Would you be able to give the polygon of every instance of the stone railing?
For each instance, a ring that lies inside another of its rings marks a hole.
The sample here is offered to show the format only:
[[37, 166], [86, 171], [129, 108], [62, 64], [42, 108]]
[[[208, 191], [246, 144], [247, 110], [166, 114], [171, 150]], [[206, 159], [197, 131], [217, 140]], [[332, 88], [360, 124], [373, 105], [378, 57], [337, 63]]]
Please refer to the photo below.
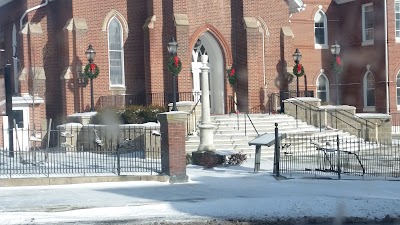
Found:
[[285, 113], [308, 123], [309, 124], [317, 127], [326, 128], [330, 127], [348, 132], [356, 136], [363, 138], [368, 141], [391, 141], [391, 116], [386, 114], [368, 113], [356, 114], [356, 108], [353, 106], [344, 105], [332, 106], [333, 105], [321, 106], [321, 99], [306, 97], [300, 98], [292, 98], [284, 101]]

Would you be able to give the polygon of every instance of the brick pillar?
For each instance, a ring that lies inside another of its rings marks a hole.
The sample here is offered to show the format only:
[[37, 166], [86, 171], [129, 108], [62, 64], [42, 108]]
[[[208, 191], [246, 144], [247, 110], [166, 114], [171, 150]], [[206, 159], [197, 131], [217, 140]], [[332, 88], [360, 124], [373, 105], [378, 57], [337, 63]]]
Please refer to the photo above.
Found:
[[186, 173], [186, 157], [185, 142], [186, 126], [185, 124], [187, 117], [186, 113], [176, 112], [167, 112], [156, 115], [160, 122], [161, 140], [161, 159], [162, 169], [163, 173], [170, 177], [170, 183], [180, 183], [188, 181], [188, 177]]

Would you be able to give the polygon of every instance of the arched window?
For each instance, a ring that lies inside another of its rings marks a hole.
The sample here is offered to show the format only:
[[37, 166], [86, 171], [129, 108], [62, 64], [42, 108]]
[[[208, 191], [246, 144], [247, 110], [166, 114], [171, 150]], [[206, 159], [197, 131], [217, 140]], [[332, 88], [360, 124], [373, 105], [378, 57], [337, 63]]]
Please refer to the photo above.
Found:
[[367, 71], [367, 72], [364, 76], [363, 86], [364, 90], [364, 107], [366, 108], [370, 108], [375, 107], [375, 83], [373, 75], [371, 71]]
[[400, 71], [397, 76], [396, 88], [397, 94], [397, 108], [400, 108]]
[[318, 10], [315, 15], [314, 18], [314, 22], [315, 42], [315, 48], [328, 48], [327, 41], [328, 43], [327, 36], [327, 18], [325, 14], [322, 10]]
[[125, 86], [124, 69], [124, 62], [123, 39], [123, 34], [120, 21], [114, 16], [110, 21], [108, 27], [108, 40], [109, 62], [109, 76], [110, 86]]
[[317, 85], [317, 98], [321, 99], [321, 102], [328, 102], [329, 96], [329, 82], [326, 76], [323, 73], [318, 76], [316, 87]]

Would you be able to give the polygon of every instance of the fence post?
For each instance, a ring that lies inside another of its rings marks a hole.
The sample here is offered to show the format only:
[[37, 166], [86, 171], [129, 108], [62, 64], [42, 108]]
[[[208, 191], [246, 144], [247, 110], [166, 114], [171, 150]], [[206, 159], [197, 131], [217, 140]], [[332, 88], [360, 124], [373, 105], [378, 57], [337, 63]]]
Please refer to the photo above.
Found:
[[280, 100], [280, 113], [284, 113], [284, 105], [283, 100], [284, 102], [285, 96], [284, 97], [285, 93], [284, 91], [280, 91], [280, 98], [279, 96]]
[[340, 181], [341, 177], [341, 171], [340, 158], [339, 137], [338, 133], [337, 136], [336, 140], [337, 144], [337, 168], [338, 178]]
[[186, 171], [186, 163], [185, 140], [185, 131], [186, 113], [167, 112], [163, 113], [157, 114], [157, 118], [160, 122], [161, 144], [161, 162], [162, 170], [163, 174], [168, 175], [170, 183], [180, 183], [188, 181], [188, 177]]
[[121, 172], [120, 157], [120, 153], [118, 145], [119, 146], [118, 144], [117, 146], [117, 150], [116, 148], [117, 156], [117, 175], [120, 176]]
[[276, 178], [280, 176], [280, 169], [279, 165], [280, 157], [280, 144], [278, 136], [278, 123], [275, 123], [275, 155], [274, 166]]

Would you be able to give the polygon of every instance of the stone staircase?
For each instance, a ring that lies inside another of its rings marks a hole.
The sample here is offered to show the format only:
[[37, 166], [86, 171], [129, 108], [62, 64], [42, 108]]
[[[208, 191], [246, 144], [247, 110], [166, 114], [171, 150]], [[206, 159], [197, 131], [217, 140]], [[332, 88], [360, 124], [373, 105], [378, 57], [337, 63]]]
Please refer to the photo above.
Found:
[[[214, 134], [214, 141], [217, 151], [222, 151], [239, 152], [241, 151], [249, 157], [254, 157], [255, 150], [255, 146], [249, 146], [248, 142], [252, 140], [258, 136], [257, 133], [260, 135], [267, 133], [274, 133], [275, 127], [275, 123], [278, 123], [279, 132], [289, 134], [302, 134], [323, 136], [336, 136], [338, 133], [340, 137], [351, 137], [351, 134], [336, 130], [324, 130], [320, 131], [320, 129], [303, 122], [285, 114], [275, 114], [271, 115], [265, 114], [250, 114], [249, 116], [258, 132], [254, 128], [246, 114], [228, 114], [226, 115], [219, 115], [211, 116], [212, 123], [216, 128]], [[199, 135], [188, 136], [186, 142], [186, 152], [190, 153], [197, 150], [200, 140]], [[262, 157], [273, 157], [274, 146], [269, 147], [263, 146], [262, 149]], [[299, 145], [304, 139], [299, 139]], [[293, 144], [293, 140], [289, 141]]]

